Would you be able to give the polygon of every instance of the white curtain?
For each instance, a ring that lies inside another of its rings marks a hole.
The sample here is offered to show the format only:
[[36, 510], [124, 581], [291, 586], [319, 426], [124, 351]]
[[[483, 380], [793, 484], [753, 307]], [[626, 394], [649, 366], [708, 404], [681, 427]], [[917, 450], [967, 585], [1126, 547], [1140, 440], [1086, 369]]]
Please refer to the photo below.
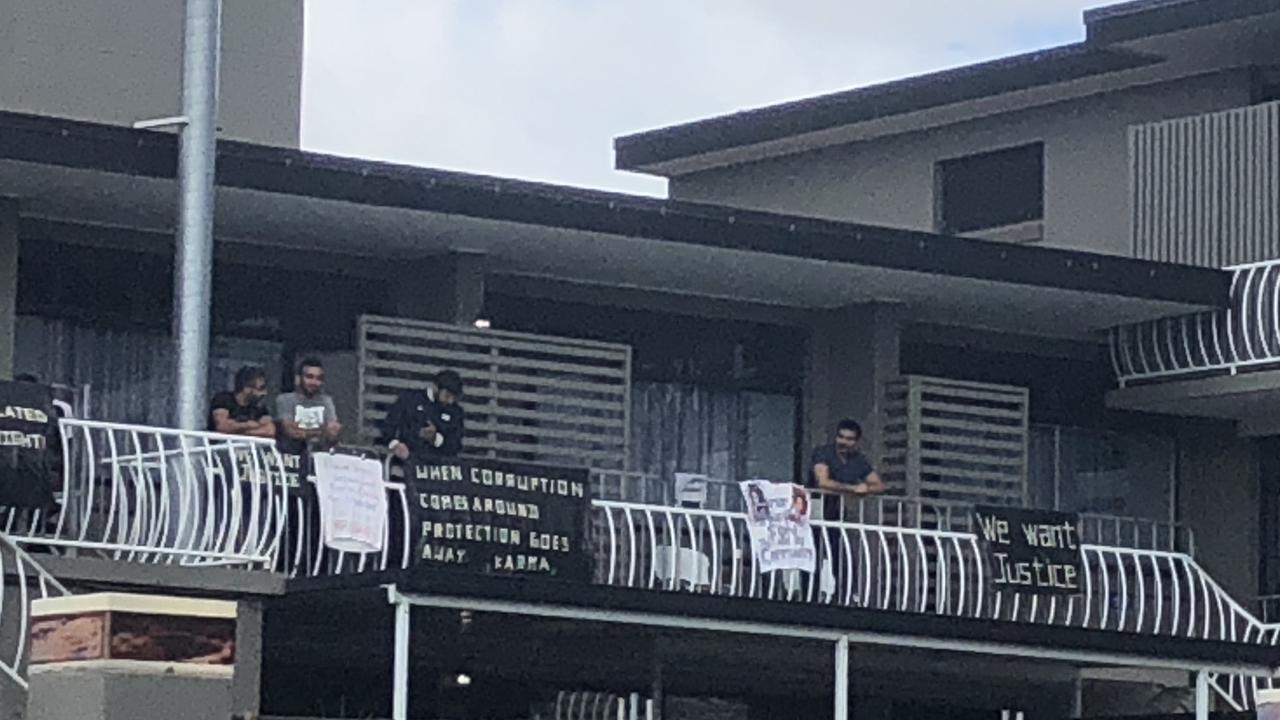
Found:
[[795, 402], [793, 397], [737, 390], [715, 389], [689, 384], [638, 382], [632, 388], [630, 451], [630, 469], [663, 478], [673, 478], [675, 472], [703, 473], [713, 478], [735, 481], [752, 478], [791, 480], [794, 472]]

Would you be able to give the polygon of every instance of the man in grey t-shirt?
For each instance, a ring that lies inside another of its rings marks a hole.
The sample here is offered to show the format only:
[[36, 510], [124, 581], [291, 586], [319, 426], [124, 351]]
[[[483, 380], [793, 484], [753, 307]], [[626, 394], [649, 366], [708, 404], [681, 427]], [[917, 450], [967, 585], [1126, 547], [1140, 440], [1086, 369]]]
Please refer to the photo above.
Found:
[[278, 446], [282, 452], [299, 454], [305, 449], [313, 450], [330, 448], [335, 444], [342, 429], [331, 397], [323, 393], [324, 379], [324, 370], [320, 360], [313, 358], [306, 358], [300, 362], [297, 373], [294, 392], [278, 395], [276, 402], [276, 419], [280, 427]]

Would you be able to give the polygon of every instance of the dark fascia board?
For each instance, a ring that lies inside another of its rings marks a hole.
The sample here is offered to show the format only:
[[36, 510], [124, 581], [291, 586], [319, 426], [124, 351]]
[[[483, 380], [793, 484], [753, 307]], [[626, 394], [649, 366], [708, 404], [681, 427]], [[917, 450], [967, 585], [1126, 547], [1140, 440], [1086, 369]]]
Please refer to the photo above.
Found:
[[1087, 30], [1087, 44], [1107, 45], [1178, 32], [1280, 11], [1280, 0], [1139, 0], [1134, 2], [1088, 10], [1084, 14]]
[[441, 595], [468, 599], [610, 611], [680, 618], [750, 623], [820, 632], [867, 632], [890, 636], [1033, 647], [1075, 652], [1177, 661], [1275, 667], [1280, 665], [1280, 648], [1218, 641], [947, 616], [837, 606], [616, 587], [534, 578], [500, 577], [450, 571], [400, 570], [290, 581], [285, 598], [271, 601], [282, 605], [299, 604], [314, 607], [325, 602], [347, 603], [364, 598], [383, 607], [390, 601], [385, 586], [393, 585], [403, 594]]
[[[518, 223], [857, 266], [1134, 298], [1204, 307], [1225, 307], [1229, 299], [1230, 275], [1221, 271], [1077, 251], [1011, 245], [999, 242], [620, 194], [332, 156], [285, 148], [230, 142], [218, 143], [217, 184], [222, 187]], [[169, 179], [175, 175], [178, 142], [174, 135], [69, 120], [0, 112], [0, 159], [134, 176]]]
[[614, 142], [616, 168], [635, 171], [658, 163], [784, 139], [872, 120], [1053, 84], [1142, 67], [1160, 62], [1159, 58], [1076, 43], [869, 87], [829, 94], [616, 138]]

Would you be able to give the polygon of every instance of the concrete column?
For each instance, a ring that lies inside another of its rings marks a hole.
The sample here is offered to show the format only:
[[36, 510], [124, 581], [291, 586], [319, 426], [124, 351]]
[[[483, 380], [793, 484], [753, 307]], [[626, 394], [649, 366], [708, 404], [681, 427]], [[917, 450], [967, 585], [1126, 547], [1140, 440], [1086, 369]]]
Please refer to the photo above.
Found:
[[394, 280], [389, 312], [395, 316], [461, 325], [470, 325], [482, 315], [487, 271], [487, 256], [482, 253], [467, 251], [454, 251], [447, 254], [429, 257], [404, 263]]
[[882, 304], [865, 304], [814, 313], [810, 328], [804, 390], [804, 448], [808, 449], [831, 440], [836, 423], [844, 417], [850, 417], [862, 423], [865, 436], [863, 450], [873, 462], [878, 462], [882, 445], [883, 383], [899, 375], [899, 356], [900, 314], [897, 306]]
[[[32, 606], [30, 681], [26, 720], [173, 720], [227, 720], [235, 710], [236, 680], [229, 649], [240, 635], [235, 627], [240, 619], [234, 602], [173, 597], [102, 593], [36, 600]], [[208, 658], [220, 645], [223, 656], [217, 661]], [[244, 662], [240, 649], [236, 649], [234, 663]], [[91, 648], [88, 652], [71, 651], [67, 648]], [[169, 639], [162, 643], [154, 639], [161, 636]]]
[[236, 622], [236, 660], [233, 671], [232, 688], [232, 707], [235, 713], [248, 717], [254, 717], [260, 712], [263, 639], [263, 608], [261, 600], [242, 600], [237, 603]]
[[1280, 690], [1270, 689], [1262, 689], [1257, 692], [1256, 699], [1258, 720], [1280, 720]]
[[19, 240], [18, 236], [19, 220], [18, 204], [16, 200], [0, 197], [0, 379], [11, 379], [13, 375], [16, 333], [17, 293], [18, 285]]

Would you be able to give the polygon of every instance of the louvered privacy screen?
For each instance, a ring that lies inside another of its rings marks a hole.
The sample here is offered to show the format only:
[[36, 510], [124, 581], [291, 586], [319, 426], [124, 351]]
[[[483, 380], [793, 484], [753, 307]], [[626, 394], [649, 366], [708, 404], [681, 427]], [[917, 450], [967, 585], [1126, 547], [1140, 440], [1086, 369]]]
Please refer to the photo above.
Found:
[[1132, 236], [1135, 255], [1143, 259], [1220, 267], [1280, 258], [1280, 102], [1250, 107], [1136, 126], [1129, 133], [1132, 204]]
[[1022, 505], [1026, 499], [1029, 393], [1023, 388], [907, 375], [886, 385], [885, 449], [882, 461], [882, 475], [892, 491], [914, 497], [977, 504]]
[[364, 315], [359, 322], [360, 398], [362, 434], [371, 438], [399, 390], [425, 387], [434, 373], [448, 367], [462, 374], [465, 384], [464, 407], [467, 413], [466, 454], [518, 461], [577, 465], [605, 469], [622, 469], [625, 463], [629, 424], [631, 352], [629, 346]]

